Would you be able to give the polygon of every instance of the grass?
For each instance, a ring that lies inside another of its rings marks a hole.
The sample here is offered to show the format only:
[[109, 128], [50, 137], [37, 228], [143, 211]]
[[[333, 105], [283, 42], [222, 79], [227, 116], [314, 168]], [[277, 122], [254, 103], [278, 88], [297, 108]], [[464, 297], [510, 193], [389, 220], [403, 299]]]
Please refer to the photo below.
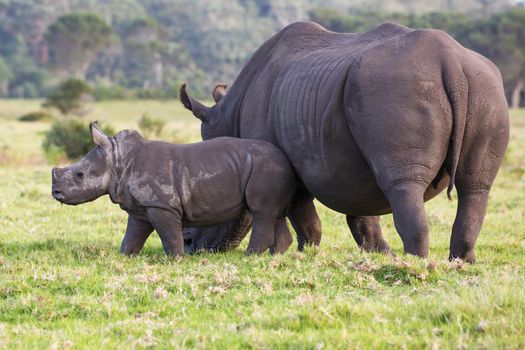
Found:
[[[426, 204], [431, 228], [431, 256], [426, 260], [403, 255], [401, 243], [389, 215], [382, 218], [383, 232], [399, 258], [361, 253], [353, 242], [343, 216], [318, 205], [324, 228], [322, 247], [299, 253], [292, 248], [286, 254], [274, 257], [267, 255], [244, 257], [245, 241], [238, 250], [222, 254], [199, 254], [173, 260], [165, 257], [158, 238], [152, 235], [140, 257], [127, 258], [117, 254], [126, 224], [126, 215], [106, 197], [78, 207], [62, 206], [50, 197], [50, 165], [45, 163], [40, 148], [43, 132], [49, 128], [49, 122], [23, 123], [16, 120], [18, 116], [38, 109], [39, 101], [0, 101], [0, 348], [207, 348], [308, 349], [443, 348], [520, 349], [525, 347], [525, 231], [523, 227], [525, 190], [525, 110], [513, 111], [510, 149], [491, 193], [487, 217], [477, 247], [478, 264], [471, 265], [447, 261], [451, 224], [455, 214], [456, 201], [449, 201], [442, 195]], [[127, 101], [96, 104], [86, 120], [95, 119], [109, 122], [117, 128], [134, 128], [143, 113], [169, 121], [163, 139], [198, 140], [198, 123], [176, 102]]]

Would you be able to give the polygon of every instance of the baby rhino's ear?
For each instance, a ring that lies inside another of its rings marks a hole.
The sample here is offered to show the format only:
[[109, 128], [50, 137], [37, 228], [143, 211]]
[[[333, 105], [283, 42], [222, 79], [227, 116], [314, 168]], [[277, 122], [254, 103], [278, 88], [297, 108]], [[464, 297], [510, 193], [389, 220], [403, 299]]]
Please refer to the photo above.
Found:
[[95, 121], [90, 123], [90, 130], [93, 140], [95, 144], [100, 146], [107, 152], [111, 152], [112, 148], [111, 142], [109, 139], [103, 132], [99, 127], [97, 121]]

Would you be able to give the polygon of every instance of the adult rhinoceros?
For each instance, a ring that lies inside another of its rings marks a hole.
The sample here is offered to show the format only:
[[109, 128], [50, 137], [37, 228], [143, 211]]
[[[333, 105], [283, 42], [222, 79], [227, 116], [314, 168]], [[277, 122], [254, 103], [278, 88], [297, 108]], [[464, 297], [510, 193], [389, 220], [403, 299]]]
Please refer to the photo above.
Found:
[[[314, 23], [302, 22], [290, 25], [272, 37], [255, 52], [224, 97], [210, 109], [189, 96], [184, 86], [181, 90], [181, 101], [202, 121], [201, 132], [204, 139], [226, 136], [266, 140], [280, 147], [288, 157], [307, 192], [331, 209], [345, 214], [356, 241], [370, 250], [390, 250], [381, 236], [378, 216], [392, 211], [396, 228], [402, 239], [405, 252], [424, 257], [428, 255], [428, 225], [423, 203], [448, 187], [448, 196], [455, 184], [458, 195], [458, 208], [451, 239], [450, 258], [461, 258], [470, 262], [475, 262], [474, 248], [485, 214], [489, 191], [497, 173], [507, 145], [509, 130], [508, 111], [499, 70], [488, 59], [462, 46], [441, 30], [417, 30], [387, 23], [365, 33], [334, 33]], [[303, 208], [313, 208], [311, 200], [303, 200]]]

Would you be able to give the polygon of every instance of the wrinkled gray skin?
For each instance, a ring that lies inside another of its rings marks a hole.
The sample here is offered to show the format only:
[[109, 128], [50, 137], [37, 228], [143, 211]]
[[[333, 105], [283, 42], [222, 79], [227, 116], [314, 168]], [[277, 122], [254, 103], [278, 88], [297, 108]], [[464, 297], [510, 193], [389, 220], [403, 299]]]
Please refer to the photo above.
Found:
[[114, 137], [105, 136], [94, 122], [90, 127], [96, 147], [78, 162], [66, 168], [56, 168], [52, 170], [52, 196], [64, 204], [76, 205], [93, 200], [108, 193], [110, 198], [129, 214], [126, 232], [120, 251], [129, 255], [138, 253], [154, 228], [160, 236], [166, 255], [184, 255], [183, 227], [214, 225], [240, 217], [245, 211], [249, 211], [253, 220], [253, 229], [247, 253], [261, 253], [268, 249], [273, 253], [283, 253], [293, 241], [284, 217], [295, 192], [295, 176], [286, 156], [274, 146], [266, 142], [225, 137], [189, 145], [177, 145], [156, 141], [148, 141], [135, 131], [121, 131]]
[[[378, 216], [392, 211], [396, 228], [402, 239], [405, 252], [423, 257], [428, 256], [428, 225], [423, 203], [448, 187], [448, 195], [455, 184], [458, 195], [458, 209], [452, 232], [449, 257], [475, 262], [474, 248], [485, 214], [488, 195], [507, 146], [509, 131], [508, 111], [499, 70], [488, 59], [463, 47], [447, 34], [438, 30], [416, 30], [388, 23], [364, 33], [333, 33], [314, 23], [302, 22], [290, 25], [272, 37], [259, 48], [245, 66], [231, 88], [217, 104], [209, 108], [190, 97], [183, 86], [180, 100], [202, 121], [201, 130], [203, 139], [225, 136], [259, 139], [274, 143], [287, 155], [306, 190], [326, 206], [347, 215], [347, 221], [357, 243], [367, 250], [390, 251], [382, 236]], [[316, 215], [306, 215], [308, 220], [317, 220]]]

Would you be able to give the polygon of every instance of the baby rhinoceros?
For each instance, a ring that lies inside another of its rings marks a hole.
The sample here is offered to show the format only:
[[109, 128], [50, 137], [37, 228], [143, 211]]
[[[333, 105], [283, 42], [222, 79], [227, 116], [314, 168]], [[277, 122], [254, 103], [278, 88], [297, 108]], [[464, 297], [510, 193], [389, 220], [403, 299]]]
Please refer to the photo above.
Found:
[[217, 224], [239, 217], [244, 210], [249, 210], [253, 218], [252, 234], [247, 249], [247, 253], [261, 253], [269, 249], [271, 253], [285, 251], [291, 243], [292, 238], [284, 217], [295, 192], [295, 177], [292, 167], [284, 154], [272, 144], [261, 141], [224, 137], [193, 144], [177, 145], [164, 142], [146, 140], [137, 131], [123, 130], [113, 137], [106, 136], [95, 122], [90, 124], [90, 130], [96, 147], [76, 163], [65, 168], [53, 168], [52, 173], [52, 196], [64, 204], [75, 205], [91, 201], [106, 194], [129, 214], [126, 232], [121, 247], [121, 252], [130, 255], [139, 253], [154, 228], [160, 236], [164, 250], [169, 255], [184, 255], [183, 226], [201, 226]]

